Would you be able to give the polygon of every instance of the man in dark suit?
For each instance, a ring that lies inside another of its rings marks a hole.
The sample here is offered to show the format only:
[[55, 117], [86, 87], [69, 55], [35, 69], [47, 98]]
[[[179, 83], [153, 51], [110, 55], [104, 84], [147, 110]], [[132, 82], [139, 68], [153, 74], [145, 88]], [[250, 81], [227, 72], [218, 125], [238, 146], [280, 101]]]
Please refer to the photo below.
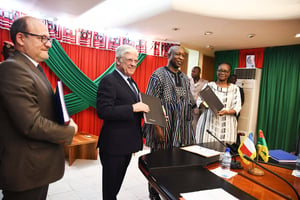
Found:
[[38, 63], [48, 59], [48, 49], [52, 46], [47, 28], [40, 20], [29, 16], [25, 16], [15, 20], [10, 29], [11, 38], [15, 46], [15, 53], [0, 65], [0, 143], [0, 187], [3, 191], [4, 200], [46, 200], [49, 183], [59, 180], [63, 176], [65, 163], [63, 145], [65, 143], [70, 144], [74, 135], [77, 131], [77, 126], [72, 119], [68, 126], [60, 125], [57, 122], [57, 114], [54, 107], [54, 94], [51, 86], [43, 73], [38, 68]]
[[142, 139], [141, 126], [142, 112], [148, 112], [149, 108], [148, 105], [138, 101], [138, 88], [134, 81], [131, 78], [136, 69], [138, 54], [137, 50], [128, 45], [124, 45], [117, 48], [116, 51], [115, 62], [116, 68], [112, 73], [105, 76], [99, 84], [97, 95], [97, 103], [96, 107], [99, 118], [104, 120], [103, 126], [100, 133], [98, 144], [101, 164], [103, 168], [102, 173], [102, 182], [103, 200], [115, 200], [121, 186], [128, 166], [131, 159], [131, 154], [142, 149]]

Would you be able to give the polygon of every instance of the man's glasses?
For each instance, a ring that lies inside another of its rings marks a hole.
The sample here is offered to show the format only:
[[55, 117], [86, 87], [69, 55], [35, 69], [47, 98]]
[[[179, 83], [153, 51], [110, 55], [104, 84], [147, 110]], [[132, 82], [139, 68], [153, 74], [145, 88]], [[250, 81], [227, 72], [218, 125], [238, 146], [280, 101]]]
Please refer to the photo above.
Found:
[[40, 41], [45, 44], [49, 41], [51, 44], [52, 42], [52, 38], [50, 38], [45, 35], [41, 35], [35, 34], [28, 32], [21, 32], [21, 33], [33, 36], [38, 37], [42, 40]]

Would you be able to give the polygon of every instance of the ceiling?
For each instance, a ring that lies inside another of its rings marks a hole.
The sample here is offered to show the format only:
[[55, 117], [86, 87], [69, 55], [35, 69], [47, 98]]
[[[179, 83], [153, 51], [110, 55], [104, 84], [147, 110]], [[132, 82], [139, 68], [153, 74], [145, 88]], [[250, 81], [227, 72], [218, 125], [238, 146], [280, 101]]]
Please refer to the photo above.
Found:
[[[68, 0], [0, 0], [8, 2], [2, 5], [21, 11], [28, 14], [35, 15], [45, 18], [52, 18], [58, 22], [91, 30], [104, 31], [116, 30], [120, 31], [124, 34], [138, 34], [140, 37], [157, 40], [164, 40], [172, 42], [179, 42], [183, 45], [188, 48], [202, 51], [205, 55], [213, 55], [215, 51], [225, 50], [242, 49], [300, 44], [300, 38], [295, 38], [295, 34], [300, 33], [300, 0], [206, 0], [153, 0], [149, 1], [143, 0]], [[213, 33], [210, 35], [205, 35], [206, 30]], [[251, 38], [248, 34], [254, 34], [255, 36]]]

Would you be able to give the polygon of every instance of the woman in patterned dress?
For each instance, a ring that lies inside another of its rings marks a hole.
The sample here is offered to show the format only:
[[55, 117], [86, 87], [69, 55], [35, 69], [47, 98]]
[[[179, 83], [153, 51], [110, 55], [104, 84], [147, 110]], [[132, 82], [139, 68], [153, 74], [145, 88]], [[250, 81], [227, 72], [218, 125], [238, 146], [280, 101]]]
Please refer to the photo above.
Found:
[[[237, 135], [237, 124], [236, 115], [240, 112], [241, 108], [241, 103], [240, 92], [238, 86], [232, 83], [228, 83], [228, 79], [230, 75], [231, 69], [230, 64], [226, 63], [222, 63], [218, 66], [217, 75], [217, 81], [207, 83], [203, 88], [209, 86], [214, 92], [223, 104], [224, 108], [215, 115], [212, 110], [206, 109], [205, 111], [200, 117], [197, 124], [196, 137], [197, 143], [213, 142], [217, 140], [213, 136], [209, 135], [206, 131], [207, 130], [211, 131], [213, 135], [214, 135], [222, 141], [231, 142], [235, 142]], [[197, 100], [197, 106], [205, 106], [200, 96]]]

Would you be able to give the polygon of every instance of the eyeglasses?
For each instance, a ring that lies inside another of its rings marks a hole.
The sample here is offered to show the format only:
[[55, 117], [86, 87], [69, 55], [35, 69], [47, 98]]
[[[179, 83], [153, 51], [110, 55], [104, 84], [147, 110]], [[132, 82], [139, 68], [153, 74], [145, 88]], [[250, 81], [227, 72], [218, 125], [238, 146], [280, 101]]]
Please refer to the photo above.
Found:
[[229, 73], [231, 71], [221, 70], [217, 70], [217, 72], [222, 73]]
[[137, 64], [138, 62], [138, 60], [133, 59], [129, 59], [124, 57], [125, 61], [131, 63]]
[[51, 44], [52, 42], [52, 38], [50, 38], [45, 35], [41, 35], [35, 34], [28, 32], [21, 32], [21, 33], [33, 36], [38, 37], [42, 40], [40, 41], [45, 44], [49, 41]]

